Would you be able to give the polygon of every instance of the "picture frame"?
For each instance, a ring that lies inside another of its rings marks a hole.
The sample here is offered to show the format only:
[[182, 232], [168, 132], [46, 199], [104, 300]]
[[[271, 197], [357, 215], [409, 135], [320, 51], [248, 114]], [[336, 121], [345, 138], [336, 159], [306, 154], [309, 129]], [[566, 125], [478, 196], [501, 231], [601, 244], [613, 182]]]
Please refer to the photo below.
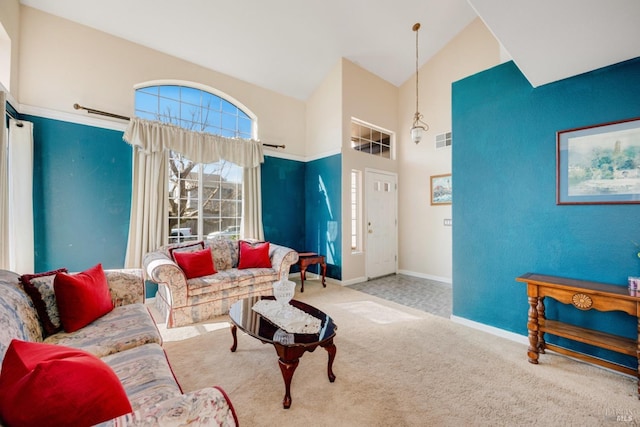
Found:
[[557, 132], [557, 169], [556, 173], [558, 205], [585, 204], [625, 204], [640, 203], [640, 118], [631, 119], [565, 130]]
[[441, 175], [434, 175], [430, 177], [430, 183], [431, 205], [452, 205], [452, 174], [443, 174]]

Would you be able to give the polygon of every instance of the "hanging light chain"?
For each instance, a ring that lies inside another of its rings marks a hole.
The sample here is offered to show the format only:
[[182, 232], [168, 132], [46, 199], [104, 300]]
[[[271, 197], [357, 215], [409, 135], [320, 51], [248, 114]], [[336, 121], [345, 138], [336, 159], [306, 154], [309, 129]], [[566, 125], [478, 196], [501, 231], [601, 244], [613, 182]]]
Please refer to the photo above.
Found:
[[415, 54], [416, 74], [416, 111], [415, 115], [414, 124], [417, 125], [417, 123], [420, 119], [419, 106], [419, 76], [418, 72], [419, 66], [419, 56], [418, 58], [419, 52], [418, 45], [419, 41], [418, 32], [420, 28], [420, 23], [416, 23], [412, 28], [416, 35], [416, 44], [415, 42], [416, 48]]

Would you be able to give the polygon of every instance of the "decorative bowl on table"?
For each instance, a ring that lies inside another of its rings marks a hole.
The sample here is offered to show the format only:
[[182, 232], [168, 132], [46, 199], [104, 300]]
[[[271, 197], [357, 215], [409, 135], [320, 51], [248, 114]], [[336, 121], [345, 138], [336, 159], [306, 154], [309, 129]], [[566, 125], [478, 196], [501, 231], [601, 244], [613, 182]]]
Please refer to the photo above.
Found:
[[295, 282], [283, 279], [278, 281], [273, 284], [273, 294], [277, 302], [284, 306], [288, 304], [293, 297], [295, 293]]

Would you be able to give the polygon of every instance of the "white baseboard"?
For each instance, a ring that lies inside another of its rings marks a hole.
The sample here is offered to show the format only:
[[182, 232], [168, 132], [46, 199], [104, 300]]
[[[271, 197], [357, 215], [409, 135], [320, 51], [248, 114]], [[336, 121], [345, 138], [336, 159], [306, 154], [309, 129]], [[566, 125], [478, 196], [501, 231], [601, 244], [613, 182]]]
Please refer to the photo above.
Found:
[[398, 270], [398, 274], [401, 274], [425, 279], [430, 280], [432, 280], [444, 283], [451, 285], [452, 283], [452, 278], [448, 277], [443, 277], [432, 275], [416, 272], [405, 270]]
[[359, 283], [366, 282], [367, 280], [367, 278], [363, 276], [364, 277], [358, 277], [353, 279], [345, 280], [340, 282], [343, 286], [347, 286]]
[[450, 318], [450, 320], [456, 323], [489, 333], [493, 335], [508, 339], [525, 345], [529, 344], [528, 336], [526, 336], [511, 332], [498, 328], [453, 315]]

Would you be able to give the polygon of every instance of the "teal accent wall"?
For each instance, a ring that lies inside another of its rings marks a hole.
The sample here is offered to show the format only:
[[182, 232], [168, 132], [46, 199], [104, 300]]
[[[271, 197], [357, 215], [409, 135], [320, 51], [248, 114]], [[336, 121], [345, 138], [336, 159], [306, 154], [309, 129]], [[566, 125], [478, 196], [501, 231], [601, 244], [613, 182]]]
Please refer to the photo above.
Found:
[[31, 116], [22, 117], [34, 123], [34, 221], [35, 271], [43, 271], [64, 267], [72, 271], [80, 271], [101, 262], [105, 268], [121, 268], [124, 264], [130, 212], [132, 161], [131, 147], [122, 140], [122, 132]]
[[[122, 140], [122, 132], [33, 116], [21, 116], [34, 123], [34, 212], [35, 268], [37, 272], [66, 267], [72, 271], [80, 271], [101, 262], [105, 268], [121, 268], [124, 264], [129, 223], [131, 191], [132, 153], [130, 146]], [[307, 163], [267, 156], [262, 167], [263, 219], [266, 240], [302, 251], [332, 252], [326, 257], [330, 261], [328, 277], [340, 278], [341, 264], [340, 245], [329, 245], [326, 238], [326, 221], [333, 217], [340, 223], [341, 171], [340, 155]], [[153, 296], [155, 287], [147, 288], [147, 297]], [[326, 190], [321, 191], [320, 181]]]
[[[327, 276], [337, 279], [341, 279], [341, 237], [342, 231], [341, 216], [342, 156], [338, 154], [306, 163], [305, 168], [305, 199], [306, 203], [305, 216], [305, 243], [304, 248], [297, 248], [301, 250], [315, 252], [326, 256], [327, 270]], [[337, 236], [333, 243], [327, 238], [328, 221], [335, 221], [337, 225]], [[308, 269], [317, 272], [317, 266]]]
[[305, 243], [305, 164], [302, 162], [266, 156], [261, 169], [262, 195], [262, 209], [265, 240], [301, 251]]
[[[526, 335], [528, 306], [525, 285], [514, 280], [526, 271], [617, 284], [626, 287], [628, 275], [640, 275], [640, 261], [633, 241], [640, 242], [640, 205], [556, 205], [556, 131], [632, 118], [640, 116], [640, 58], [536, 88], [531, 86], [512, 61], [454, 83], [452, 98], [453, 141], [452, 170], [456, 199], [453, 205], [453, 315], [517, 333]], [[622, 313], [583, 312], [552, 301], [547, 301], [547, 317], [553, 318], [631, 337], [637, 336], [636, 320]], [[549, 341], [636, 368], [636, 359], [592, 347], [550, 337]]]

